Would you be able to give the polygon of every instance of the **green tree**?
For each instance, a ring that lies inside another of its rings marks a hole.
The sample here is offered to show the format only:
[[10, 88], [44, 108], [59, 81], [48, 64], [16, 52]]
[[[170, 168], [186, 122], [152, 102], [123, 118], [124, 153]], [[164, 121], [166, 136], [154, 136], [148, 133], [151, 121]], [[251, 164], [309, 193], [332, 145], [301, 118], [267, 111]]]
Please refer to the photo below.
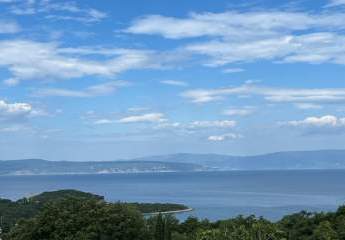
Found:
[[221, 232], [217, 229], [214, 229], [210, 230], [205, 230], [198, 232], [197, 236], [197, 240], [223, 240], [224, 238], [221, 234]]
[[161, 213], [159, 213], [156, 220], [155, 233], [154, 238], [155, 236], [155, 240], [164, 240], [165, 235], [164, 232], [164, 224], [163, 217]]
[[188, 217], [181, 225], [181, 230], [187, 235], [189, 240], [193, 240], [196, 239], [197, 232], [200, 227], [200, 224], [198, 218], [194, 217]]
[[313, 239], [318, 240], [336, 240], [338, 239], [337, 234], [333, 229], [330, 222], [328, 221], [324, 221], [319, 224], [319, 225], [314, 231], [313, 235]]
[[20, 221], [11, 231], [9, 235], [4, 239], [15, 240], [134, 240], [147, 240], [144, 221], [140, 213], [136, 210], [122, 204], [109, 204], [95, 200], [84, 200], [71, 198], [48, 204], [36, 217], [29, 220]]

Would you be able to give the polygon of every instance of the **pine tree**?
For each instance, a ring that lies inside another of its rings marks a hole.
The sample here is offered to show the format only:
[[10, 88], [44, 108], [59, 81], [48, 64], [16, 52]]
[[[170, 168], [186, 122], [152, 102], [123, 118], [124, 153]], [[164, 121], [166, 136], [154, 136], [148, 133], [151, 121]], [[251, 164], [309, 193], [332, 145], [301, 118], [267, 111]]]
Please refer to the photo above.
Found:
[[170, 227], [171, 221], [170, 217], [169, 215], [165, 217], [164, 220], [164, 240], [171, 240], [171, 227], [170, 229], [171, 225]]
[[164, 223], [163, 219], [162, 214], [159, 213], [157, 217], [156, 223], [155, 234], [155, 240], [164, 240], [165, 235], [164, 232]]

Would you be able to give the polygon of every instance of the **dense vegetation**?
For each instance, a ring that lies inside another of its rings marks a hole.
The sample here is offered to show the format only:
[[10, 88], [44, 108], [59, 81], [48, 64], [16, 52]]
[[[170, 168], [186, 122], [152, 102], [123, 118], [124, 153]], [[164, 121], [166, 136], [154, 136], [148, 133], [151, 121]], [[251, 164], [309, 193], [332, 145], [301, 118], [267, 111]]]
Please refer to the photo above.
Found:
[[[25, 207], [17, 206], [17, 212], [25, 219], [16, 221], [16, 225], [0, 237], [6, 240], [269, 240], [345, 240], [345, 206], [339, 208], [336, 212], [324, 213], [314, 213], [302, 212], [286, 216], [279, 221], [274, 223], [262, 218], [257, 218], [253, 216], [246, 217], [240, 216], [231, 219], [212, 222], [191, 217], [181, 223], [173, 215], [158, 215], [148, 218], [144, 218], [135, 205], [119, 203], [110, 204], [103, 201], [101, 197], [81, 198], [76, 197], [74, 192], [69, 191], [69, 197], [58, 197], [56, 201], [46, 200], [58, 193], [49, 193], [34, 199], [40, 203], [47, 201], [37, 212], [34, 216], [28, 217], [34, 210], [27, 210], [27, 216], [21, 212]], [[3, 207], [12, 205], [10, 201], [3, 200], [0, 215], [4, 214]], [[22, 200], [22, 205], [29, 204], [34, 200]]]
[[[5, 199], [0, 199], [0, 226], [3, 232], [8, 232], [15, 224], [17, 222], [21, 219], [27, 219], [31, 218], [35, 216], [49, 203], [62, 201], [66, 199], [77, 199], [81, 201], [92, 200], [96, 202], [104, 202], [104, 197], [97, 195], [74, 190], [58, 190], [60, 191], [46, 192], [42, 193], [38, 195], [27, 198], [23, 198], [17, 201], [13, 201]], [[141, 213], [149, 213], [170, 211], [183, 210], [189, 208], [186, 206], [178, 204], [160, 203], [122, 203], [128, 207], [137, 209]]]

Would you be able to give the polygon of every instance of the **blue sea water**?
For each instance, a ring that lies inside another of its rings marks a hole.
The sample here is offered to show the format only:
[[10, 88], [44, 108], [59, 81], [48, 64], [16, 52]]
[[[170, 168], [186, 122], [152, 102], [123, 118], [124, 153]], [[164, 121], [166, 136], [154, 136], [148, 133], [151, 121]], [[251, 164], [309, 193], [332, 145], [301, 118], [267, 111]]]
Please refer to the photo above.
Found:
[[345, 204], [345, 170], [306, 170], [294, 171], [238, 171], [216, 172], [170, 173], [113, 174], [103, 175], [75, 175], [53, 176], [0, 176], [0, 198], [18, 199], [24, 196], [30, 196], [45, 191], [50, 191], [60, 189], [76, 189], [103, 195], [108, 201], [176, 203], [185, 204], [194, 209], [193, 212], [178, 214], [179, 219], [183, 219], [190, 215], [213, 220], [223, 219], [239, 215], [247, 215], [254, 214], [258, 216], [263, 216], [272, 220], [277, 220], [284, 215], [302, 210], [317, 211], [325, 211], [334, 210], [340, 205]]

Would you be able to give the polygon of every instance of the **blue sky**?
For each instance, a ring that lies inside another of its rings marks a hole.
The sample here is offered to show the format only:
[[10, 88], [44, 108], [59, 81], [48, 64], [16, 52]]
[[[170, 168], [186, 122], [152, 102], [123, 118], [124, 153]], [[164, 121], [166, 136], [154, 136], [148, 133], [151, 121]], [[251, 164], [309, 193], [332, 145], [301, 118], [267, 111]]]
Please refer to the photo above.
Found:
[[344, 148], [345, 134], [345, 0], [306, 1], [210, 1], [183, 0], [175, 1], [64, 1], [42, 0], [0, 0], [0, 159], [41, 158], [52, 160], [111, 160], [151, 155], [185, 152], [245, 155], [288, 150], [332, 149]]

